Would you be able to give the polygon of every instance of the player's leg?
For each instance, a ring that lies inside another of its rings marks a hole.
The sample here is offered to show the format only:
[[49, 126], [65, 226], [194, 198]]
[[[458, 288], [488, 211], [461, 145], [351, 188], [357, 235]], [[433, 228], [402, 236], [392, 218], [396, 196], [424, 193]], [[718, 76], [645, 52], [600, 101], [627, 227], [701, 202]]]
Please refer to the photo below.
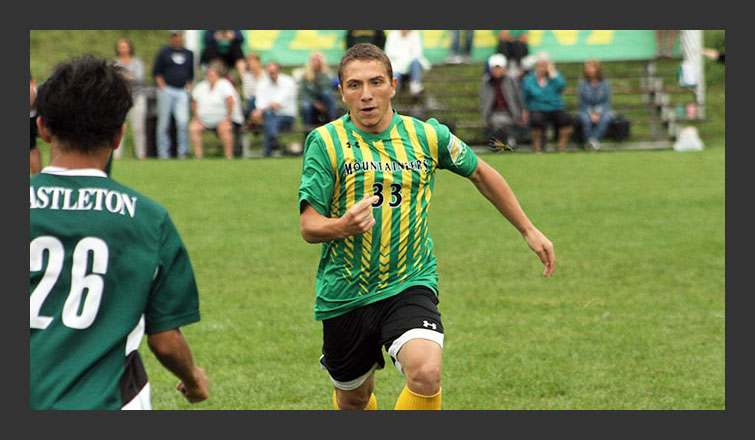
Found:
[[395, 409], [435, 410], [441, 408], [441, 387], [442, 349], [444, 336], [440, 313], [437, 308], [438, 300], [434, 292], [425, 286], [412, 287], [397, 295], [383, 321], [382, 340], [395, 365], [406, 378], [406, 384], [395, 405]]
[[377, 403], [373, 392], [375, 370], [384, 368], [385, 363], [381, 350], [378, 331], [374, 323], [381, 301], [323, 321], [323, 343], [320, 364], [321, 368], [327, 371], [334, 387], [333, 400], [335, 409], [377, 409]]
[[371, 369], [366, 376], [366, 378], [360, 378], [363, 382], [357, 388], [344, 390], [334, 386], [334, 408], [338, 410], [377, 410], [377, 402], [373, 392], [374, 390], [374, 369]]
[[395, 405], [396, 410], [439, 410], [441, 406], [441, 390], [442, 348], [438, 342], [427, 339], [418, 338], [407, 341], [400, 350], [397, 357], [402, 366], [406, 381], [406, 385], [402, 391]]

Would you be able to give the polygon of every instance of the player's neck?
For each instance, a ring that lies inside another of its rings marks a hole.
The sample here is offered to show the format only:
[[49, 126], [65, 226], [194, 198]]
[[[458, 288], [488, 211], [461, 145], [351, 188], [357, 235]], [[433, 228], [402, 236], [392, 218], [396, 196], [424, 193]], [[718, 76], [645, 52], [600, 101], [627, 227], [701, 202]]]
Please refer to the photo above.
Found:
[[109, 160], [112, 153], [112, 149], [102, 148], [91, 154], [86, 154], [74, 151], [64, 151], [53, 144], [51, 147], [51, 152], [49, 166], [58, 167], [68, 169], [95, 169], [104, 170]]

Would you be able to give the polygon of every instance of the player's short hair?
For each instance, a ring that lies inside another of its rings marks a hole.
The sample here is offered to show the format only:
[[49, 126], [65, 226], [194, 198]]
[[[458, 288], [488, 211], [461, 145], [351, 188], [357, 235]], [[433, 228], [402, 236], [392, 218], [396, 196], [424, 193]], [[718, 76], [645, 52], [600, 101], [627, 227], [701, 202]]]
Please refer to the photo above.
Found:
[[376, 60], [382, 63], [386, 69], [389, 79], [393, 78], [392, 64], [390, 60], [382, 49], [375, 45], [370, 43], [358, 43], [348, 49], [341, 59], [338, 68], [338, 77], [341, 83], [343, 83], [343, 73], [346, 65], [355, 60]]
[[117, 137], [128, 113], [133, 104], [130, 87], [123, 75], [123, 69], [91, 55], [83, 55], [58, 64], [51, 75], [38, 89], [36, 104], [37, 111], [45, 126], [54, 138], [60, 142], [62, 148], [89, 154], [112, 143]]

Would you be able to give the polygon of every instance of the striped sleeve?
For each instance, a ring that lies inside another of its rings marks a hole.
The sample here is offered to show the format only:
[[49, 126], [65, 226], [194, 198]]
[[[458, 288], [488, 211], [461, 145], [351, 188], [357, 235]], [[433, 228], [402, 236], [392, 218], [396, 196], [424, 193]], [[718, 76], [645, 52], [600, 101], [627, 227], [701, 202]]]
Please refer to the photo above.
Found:
[[469, 147], [466, 143], [451, 133], [447, 126], [440, 123], [435, 119], [431, 119], [426, 122], [434, 127], [437, 134], [438, 144], [438, 157], [439, 167], [449, 170], [464, 177], [469, 177], [475, 170], [478, 164], [478, 159], [475, 153]]
[[336, 171], [335, 152], [329, 152], [323, 137], [329, 135], [325, 127], [321, 127], [308, 135], [305, 143], [300, 186], [298, 192], [299, 212], [303, 209], [303, 201], [314, 207], [317, 212], [326, 217], [330, 217], [330, 208], [337, 177]]

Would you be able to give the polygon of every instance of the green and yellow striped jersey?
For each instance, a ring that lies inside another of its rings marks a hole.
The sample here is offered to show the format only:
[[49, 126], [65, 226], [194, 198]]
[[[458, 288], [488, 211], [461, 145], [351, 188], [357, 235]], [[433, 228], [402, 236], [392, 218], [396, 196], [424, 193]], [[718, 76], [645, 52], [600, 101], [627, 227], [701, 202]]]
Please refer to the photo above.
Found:
[[433, 119], [424, 122], [394, 112], [390, 127], [377, 135], [356, 129], [348, 114], [311, 132], [305, 143], [301, 184], [299, 190], [299, 207], [305, 201], [325, 217], [339, 218], [354, 204], [365, 197], [376, 195], [380, 198], [372, 207], [376, 223], [373, 229], [363, 234], [324, 243], [316, 278], [315, 320], [323, 320], [338, 316], [351, 310], [397, 294], [409, 287], [420, 285], [429, 287], [437, 293], [438, 279], [432, 241], [429, 233], [428, 212], [433, 191], [435, 171], [443, 167], [467, 178], [479, 164], [476, 155], [444, 125]]

